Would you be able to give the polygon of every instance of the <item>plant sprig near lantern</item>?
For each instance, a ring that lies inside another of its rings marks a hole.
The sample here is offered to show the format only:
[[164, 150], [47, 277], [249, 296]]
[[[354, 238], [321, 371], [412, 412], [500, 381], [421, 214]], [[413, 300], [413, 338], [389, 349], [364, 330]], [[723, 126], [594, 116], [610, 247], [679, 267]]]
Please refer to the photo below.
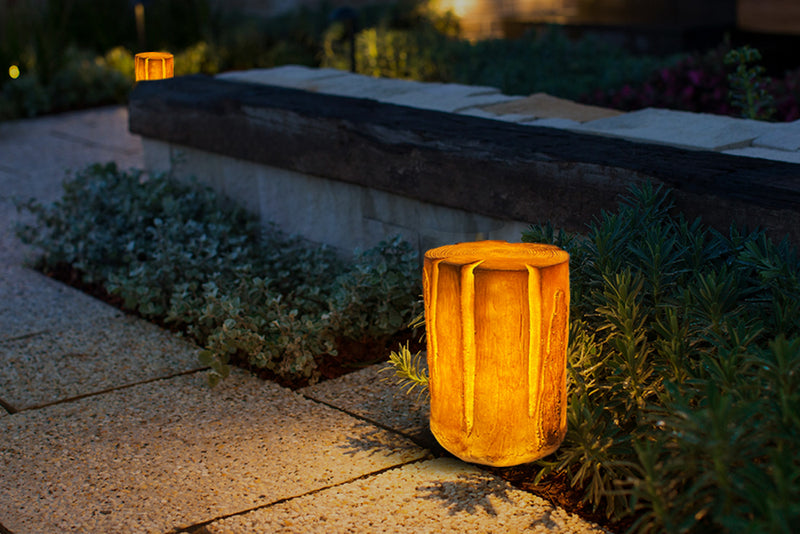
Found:
[[423, 279], [431, 405], [430, 425], [432, 433], [444, 448], [465, 461], [496, 466], [518, 465], [546, 456], [557, 449], [566, 434], [566, 356], [568, 335], [569, 285], [568, 253], [552, 245], [482, 241], [445, 246], [429, 250], [424, 257]]
[[144, 52], [135, 54], [135, 81], [156, 80], [170, 78], [174, 77], [174, 58], [172, 54], [161, 52]]

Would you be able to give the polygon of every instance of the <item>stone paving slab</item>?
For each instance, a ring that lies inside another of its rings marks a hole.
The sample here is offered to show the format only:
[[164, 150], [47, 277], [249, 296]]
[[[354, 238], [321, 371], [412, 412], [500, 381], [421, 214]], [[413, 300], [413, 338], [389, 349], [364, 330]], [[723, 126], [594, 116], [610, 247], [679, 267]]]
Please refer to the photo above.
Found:
[[481, 107], [473, 107], [459, 111], [459, 114], [472, 116], [506, 122], [520, 123], [532, 120], [534, 119], [531, 115], [511, 113], [507, 114], [495, 114], [485, 110]]
[[0, 342], [35, 334], [70, 327], [76, 327], [104, 318], [120, 316], [120, 311], [75, 289], [60, 283], [32, 270], [16, 265], [0, 265]]
[[470, 86], [459, 84], [425, 84], [426, 88], [422, 90], [404, 93], [379, 99], [384, 102], [424, 109], [428, 109], [446, 112], [457, 112], [471, 108], [518, 100], [522, 97], [503, 95], [497, 88], [481, 86]]
[[143, 161], [141, 139], [127, 132], [127, 109], [121, 105], [80, 112], [73, 112], [27, 120], [0, 122], [0, 148], [3, 154], [0, 170], [9, 176], [3, 177], [3, 195], [10, 197], [17, 196], [23, 199], [35, 197], [42, 201], [53, 200], [61, 196], [61, 185], [68, 169], [79, 170], [91, 163], [115, 160], [122, 169], [136, 166], [141, 167]]
[[614, 117], [587, 122], [576, 128], [576, 131], [606, 135], [691, 149], [701, 149], [719, 151], [743, 147], [748, 145], [755, 139], [771, 130], [772, 124], [759, 121], [733, 118], [724, 116], [686, 112], [652, 108], [648, 108]]
[[216, 75], [221, 79], [251, 83], [260, 83], [270, 85], [302, 89], [315, 82], [323, 79], [352, 75], [346, 71], [329, 68], [313, 68], [297, 65], [287, 65], [282, 67], [227, 72]]
[[578, 103], [543, 93], [537, 93], [521, 99], [482, 107], [481, 109], [493, 114], [500, 115], [512, 114], [521, 116], [528, 120], [539, 118], [546, 119], [567, 119], [578, 122], [584, 122], [623, 115], [621, 111]]
[[53, 116], [53, 123], [48, 126], [48, 131], [51, 137], [81, 144], [85, 148], [103, 150], [124, 156], [135, 156], [142, 153], [140, 137], [131, 135], [127, 130], [128, 111], [126, 106], [107, 106], [93, 109], [87, 112], [71, 112]]
[[418, 395], [416, 390], [409, 395], [396, 383], [393, 373], [387, 364], [377, 364], [344, 376], [298, 390], [300, 394], [372, 421], [410, 437], [417, 443], [429, 449], [440, 449], [429, 429], [429, 400], [426, 394]]
[[447, 533], [475, 532], [504, 534], [517, 532], [544, 533], [603, 533], [603, 529], [554, 507], [542, 499], [512, 487], [507, 482], [458, 460], [441, 458], [407, 465], [372, 476], [240, 515], [216, 521], [204, 527], [204, 534], [240, 534], [256, 532], [289, 533], [370, 532]]
[[310, 69], [305, 67], [289, 66], [272, 69], [261, 69], [220, 74], [218, 77], [226, 80], [247, 82], [295, 88], [313, 92], [317, 92], [357, 98], [367, 98], [381, 100], [390, 96], [413, 91], [423, 91], [430, 88], [433, 84], [401, 79], [381, 78], [351, 73], [334, 69]]
[[753, 146], [788, 151], [796, 151], [800, 150], [800, 120], [789, 123], [773, 124], [771, 130], [756, 138], [753, 142]]
[[236, 372], [215, 389], [206, 387], [204, 373], [181, 376], [0, 418], [3, 446], [0, 450], [0, 523], [15, 534], [74, 531], [85, 532], [166, 532], [261, 507], [343, 483], [426, 457], [427, 452], [400, 436], [375, 427], [268, 382]]
[[62, 400], [202, 368], [197, 357], [199, 348], [183, 339], [146, 321], [131, 316], [97, 317], [97, 319], [50, 330], [44, 333], [0, 343], [0, 362], [3, 372], [0, 376], [0, 398], [18, 410], [56, 402]]
[[346, 76], [316, 80], [302, 87], [310, 91], [349, 97], [374, 99], [382, 101], [397, 96], [414, 92], [423, 91], [433, 85], [440, 84], [428, 84], [409, 80], [386, 78], [382, 78], [353, 74], [349, 74]]

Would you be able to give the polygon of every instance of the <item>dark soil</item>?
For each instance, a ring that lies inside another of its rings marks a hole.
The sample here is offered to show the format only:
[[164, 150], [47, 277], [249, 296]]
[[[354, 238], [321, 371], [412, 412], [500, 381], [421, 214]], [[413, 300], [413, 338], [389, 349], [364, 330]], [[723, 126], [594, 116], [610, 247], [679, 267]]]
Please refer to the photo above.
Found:
[[[546, 477], [537, 484], [533, 484], [538, 471], [535, 464], [501, 468], [481, 466], [519, 489], [538, 496], [553, 504], [616, 533], [626, 532], [636, 519], [635, 515], [616, 522], [610, 520], [599, 510], [593, 510], [591, 505], [582, 501], [583, 493], [580, 488], [571, 487], [566, 475], [559, 473]], [[337, 345], [337, 356], [328, 354], [320, 355], [316, 360], [321, 375], [320, 381], [336, 378], [386, 360], [386, 355], [400, 344], [408, 343], [412, 353], [425, 348], [410, 329], [391, 337], [378, 340], [370, 339], [361, 340], [339, 339]], [[121, 297], [108, 293], [101, 283], [86, 283], [79, 272], [68, 265], [61, 265], [45, 273], [49, 277], [76, 288], [125, 312], [136, 315], [135, 311], [125, 308]], [[291, 389], [298, 389], [308, 385], [308, 380], [287, 381], [267, 370], [252, 367], [243, 362], [235, 362], [241, 367], [264, 379], [273, 381]], [[161, 327], [175, 331], [174, 326], [155, 321]], [[374, 355], [382, 355], [377, 361]]]

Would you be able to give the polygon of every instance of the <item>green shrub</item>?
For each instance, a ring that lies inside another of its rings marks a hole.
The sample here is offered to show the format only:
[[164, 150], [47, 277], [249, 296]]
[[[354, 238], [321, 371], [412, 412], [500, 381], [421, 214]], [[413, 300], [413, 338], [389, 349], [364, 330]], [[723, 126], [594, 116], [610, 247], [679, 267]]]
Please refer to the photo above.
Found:
[[[591, 225], [587, 239], [573, 239], [564, 245], [573, 257], [572, 282], [577, 292], [572, 311], [572, 331], [569, 362], [571, 394], [568, 435], [562, 448], [544, 464], [542, 474], [556, 470], [569, 473], [573, 484], [586, 488], [586, 499], [616, 518], [632, 510], [643, 513], [638, 524], [641, 530], [691, 531], [781, 531], [800, 518], [800, 457], [796, 452], [800, 443], [800, 427], [795, 408], [800, 405], [800, 314], [800, 261], [787, 241], [775, 246], [761, 231], [745, 235], [732, 228], [728, 237], [672, 213], [668, 195], [646, 187], [625, 198], [617, 214], [607, 214]], [[526, 241], [546, 240], [548, 234], [536, 226], [523, 236]]]
[[334, 281], [335, 290], [332, 295], [331, 324], [339, 334], [352, 339], [374, 339], [403, 330], [418, 310], [408, 303], [417, 301], [421, 291], [419, 279], [415, 274], [419, 269], [418, 253], [398, 236], [390, 241], [385, 241], [373, 248], [358, 254], [353, 266]]
[[[791, 532], [800, 519], [800, 258], [787, 241], [775, 245], [763, 232], [742, 233], [732, 227], [728, 236], [674, 214], [668, 193], [646, 186], [623, 198], [618, 212], [604, 213], [590, 225], [586, 236], [554, 231], [549, 225], [532, 226], [523, 236], [523, 241], [553, 243], [569, 251], [571, 258], [571, 316], [568, 367], [569, 406], [567, 436], [557, 452], [539, 462], [539, 478], [555, 472], [566, 475], [571, 486], [584, 489], [584, 500], [615, 520], [636, 513], [635, 532]], [[424, 386], [427, 379], [404, 348], [390, 359], [406, 384]]]
[[[554, 27], [539, 33], [531, 33], [517, 40], [494, 39], [472, 43], [439, 31], [435, 23], [422, 17], [412, 28], [398, 28], [379, 26], [365, 28], [356, 36], [356, 61], [358, 72], [368, 75], [499, 87], [505, 94], [526, 94], [544, 92], [561, 97], [575, 99], [587, 93], [619, 87], [626, 83], [638, 83], [647, 78], [656, 68], [674, 62], [675, 58], [664, 59], [628, 54], [621, 49], [592, 38], [572, 41]], [[349, 69], [349, 50], [335, 26], [325, 36], [322, 65], [342, 69]]]
[[20, 238], [44, 250], [38, 266], [45, 270], [56, 270], [68, 266], [80, 273], [84, 282], [100, 283], [112, 294], [120, 297], [128, 309], [186, 332], [202, 346], [201, 361], [212, 368], [208, 377], [213, 384], [229, 373], [229, 364], [242, 364], [269, 371], [286, 382], [313, 382], [319, 378], [319, 359], [336, 353], [339, 340], [383, 340], [403, 329], [415, 310], [409, 305], [419, 293], [416, 255], [408, 244], [396, 239], [361, 253], [352, 264], [343, 262], [330, 249], [285, 236], [273, 226], [263, 230], [256, 217], [221, 201], [212, 190], [137, 171], [121, 172], [112, 164], [90, 166], [64, 183], [64, 197], [48, 207], [32, 201], [18, 205], [34, 214], [38, 224], [19, 227]]

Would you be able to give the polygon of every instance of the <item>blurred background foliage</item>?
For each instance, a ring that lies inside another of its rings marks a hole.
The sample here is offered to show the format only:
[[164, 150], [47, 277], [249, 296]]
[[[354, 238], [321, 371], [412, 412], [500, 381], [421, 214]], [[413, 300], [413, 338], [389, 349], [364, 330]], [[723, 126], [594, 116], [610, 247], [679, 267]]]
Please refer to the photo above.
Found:
[[[21, 0], [0, 3], [0, 119], [12, 119], [112, 103], [124, 103], [133, 84], [133, 54], [145, 50], [166, 50], [175, 54], [175, 75], [271, 67], [288, 64], [349, 69], [351, 38], [355, 45], [356, 71], [366, 75], [496, 86], [507, 94], [548, 93], [555, 96], [624, 109], [636, 109], [649, 106], [728, 114], [739, 113], [730, 103], [731, 89], [723, 59], [731, 46], [723, 42], [718, 49], [690, 54], [660, 56], [635, 54], [595, 37], [570, 38], [556, 26], [533, 29], [516, 39], [467, 40], [462, 37], [457, 17], [430, 9], [427, 0], [411, 0], [357, 8], [352, 22], [331, 16], [336, 10], [326, 2], [313, 9], [304, 8], [268, 19], [213, 7], [208, 0], [152, 0], [145, 2], [145, 31], [143, 44], [138, 34], [133, 0]], [[799, 118], [800, 70], [769, 80], [765, 85], [777, 104], [776, 120], [793, 120]], [[17, 66], [19, 75], [11, 76], [11, 67]]]

